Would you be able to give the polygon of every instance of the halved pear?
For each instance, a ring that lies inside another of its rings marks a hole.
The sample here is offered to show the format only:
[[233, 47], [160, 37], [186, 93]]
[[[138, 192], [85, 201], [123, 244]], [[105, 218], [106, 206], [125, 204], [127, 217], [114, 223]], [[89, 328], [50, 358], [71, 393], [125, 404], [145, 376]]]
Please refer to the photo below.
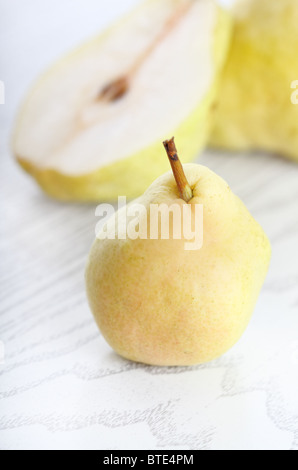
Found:
[[185, 161], [191, 161], [206, 143], [210, 122], [209, 116], [216, 90], [217, 79], [227, 52], [231, 28], [230, 17], [211, 0], [148, 0], [122, 21], [105, 33], [59, 62], [38, 81], [24, 103], [17, 120], [13, 141], [13, 150], [19, 162], [38, 182], [47, 193], [62, 200], [113, 200], [119, 195], [125, 195], [131, 198], [140, 195], [157, 176], [167, 169], [167, 163], [160, 156], [160, 142], [171, 133], [175, 133], [183, 151]]

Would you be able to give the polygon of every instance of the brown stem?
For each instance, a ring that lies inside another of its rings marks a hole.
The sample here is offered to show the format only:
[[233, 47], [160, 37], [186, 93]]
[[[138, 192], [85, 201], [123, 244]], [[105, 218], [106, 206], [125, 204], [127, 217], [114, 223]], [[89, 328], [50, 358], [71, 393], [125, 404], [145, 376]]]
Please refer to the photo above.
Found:
[[164, 141], [163, 143], [169, 159], [172, 169], [179, 191], [181, 197], [184, 201], [188, 203], [193, 197], [193, 193], [185, 175], [183, 168], [178, 156], [173, 136], [171, 140]]
[[154, 51], [157, 47], [166, 37], [172, 30], [180, 20], [188, 11], [194, 3], [190, 1], [177, 8], [166, 23], [161, 31], [147, 48], [136, 60], [129, 70], [119, 78], [106, 85], [100, 92], [98, 99], [111, 102], [121, 98], [124, 94], [128, 92], [131, 82], [133, 78], [142, 66], [146, 60]]

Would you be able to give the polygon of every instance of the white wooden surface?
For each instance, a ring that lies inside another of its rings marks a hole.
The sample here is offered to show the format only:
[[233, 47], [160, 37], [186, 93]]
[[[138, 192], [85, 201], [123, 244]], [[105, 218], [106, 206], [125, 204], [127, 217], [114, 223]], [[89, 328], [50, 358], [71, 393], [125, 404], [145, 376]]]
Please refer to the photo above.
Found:
[[6, 105], [0, 105], [1, 219], [0, 257], [1, 261], [1, 291], [0, 339], [5, 347], [4, 363], [0, 367], [0, 449], [7, 449], [150, 449], [298, 449], [298, 165], [271, 156], [206, 154], [201, 161], [224, 177], [265, 228], [273, 244], [273, 257], [270, 272], [251, 323], [244, 337], [234, 349], [220, 359], [206, 366], [187, 368], [152, 368], [130, 363], [116, 356], [100, 337], [86, 303], [83, 278], [86, 257], [93, 238], [95, 223], [94, 206], [66, 205], [49, 200], [18, 167], [11, 158], [9, 144], [12, 123], [17, 106], [29, 84], [44, 67], [70, 47], [93, 34], [135, 4], [138, 0], [25, 0], [0, 0], [0, 78], [6, 85]]

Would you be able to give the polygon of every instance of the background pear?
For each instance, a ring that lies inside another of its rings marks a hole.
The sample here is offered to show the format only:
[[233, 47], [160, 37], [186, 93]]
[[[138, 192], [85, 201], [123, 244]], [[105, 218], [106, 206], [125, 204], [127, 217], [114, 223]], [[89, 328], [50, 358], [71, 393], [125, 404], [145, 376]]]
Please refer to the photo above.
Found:
[[[114, 217], [119, 217], [115, 239], [97, 239], [91, 250], [86, 270], [86, 285], [90, 306], [102, 334], [114, 350], [122, 356], [134, 361], [159, 366], [180, 366], [204, 363], [220, 356], [237, 342], [248, 325], [267, 272], [271, 253], [270, 244], [262, 229], [249, 213], [243, 204], [231, 191], [227, 183], [207, 168], [194, 164], [186, 164], [183, 168], [193, 196], [188, 203], [194, 211], [197, 204], [204, 204], [204, 246], [198, 251], [185, 251], [185, 238], [179, 239], [123, 239], [125, 214], [137, 204], [142, 204], [150, 220], [150, 204], [188, 204], [179, 197], [177, 185], [171, 172], [159, 177], [142, 196]], [[103, 230], [111, 236], [114, 224], [113, 218]], [[136, 225], [142, 223], [140, 215]]]
[[261, 149], [282, 155], [298, 161], [298, 104], [294, 104], [291, 98], [297, 99], [298, 94], [291, 86], [298, 88], [298, 82], [292, 83], [298, 80], [298, 61], [297, 57], [298, 43], [298, 0], [247, 0], [238, 3], [235, 9], [236, 25], [230, 53], [224, 70], [214, 117], [214, 124], [210, 142], [213, 147], [219, 147], [236, 150]]
[[184, 146], [186, 162], [192, 160], [207, 142], [211, 122], [210, 111], [214, 99], [219, 72], [226, 57], [231, 31], [231, 18], [211, 0], [148, 0], [132, 13], [102, 35], [69, 55], [58, 63], [37, 82], [23, 105], [17, 120], [13, 141], [13, 150], [20, 164], [35, 177], [44, 190], [54, 197], [64, 200], [94, 201], [115, 199], [119, 195], [125, 195], [131, 198], [141, 195], [152, 181], [165, 170], [167, 163], [158, 158], [160, 141], [168, 134], [174, 132]]

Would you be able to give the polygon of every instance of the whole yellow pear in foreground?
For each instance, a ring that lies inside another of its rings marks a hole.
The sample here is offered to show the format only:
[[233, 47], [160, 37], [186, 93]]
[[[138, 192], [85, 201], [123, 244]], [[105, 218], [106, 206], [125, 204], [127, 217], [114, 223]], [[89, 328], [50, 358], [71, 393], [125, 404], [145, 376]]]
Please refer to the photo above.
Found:
[[[136, 216], [135, 225], [140, 225], [143, 217], [150, 223], [150, 204], [183, 205], [187, 203], [179, 197], [178, 187], [171, 172], [162, 176], [154, 182], [142, 197], [125, 207], [117, 214], [118, 222], [110, 220], [99, 237], [106, 239], [97, 239], [92, 247], [86, 271], [86, 283], [89, 302], [96, 321], [104, 337], [114, 350], [122, 356], [134, 361], [159, 366], [180, 366], [204, 363], [220, 356], [237, 342], [248, 325], [267, 272], [271, 253], [270, 243], [262, 229], [249, 213], [243, 204], [231, 191], [227, 183], [207, 168], [196, 164], [188, 164], [183, 167], [193, 196], [188, 203], [193, 214], [197, 205], [203, 204], [204, 216], [204, 239], [202, 248], [195, 251], [186, 250], [186, 240], [164, 239], [121, 239], [126, 232], [124, 224], [125, 217], [141, 204], [145, 209], [145, 215]], [[113, 225], [117, 227], [115, 239], [108, 239], [107, 235], [112, 236]]]
[[246, 0], [239, 3], [235, 11], [235, 30], [230, 53], [223, 73], [214, 120], [214, 124], [210, 141], [210, 146], [236, 150], [259, 149], [282, 155], [298, 161], [298, 61], [297, 57], [298, 43], [298, 0]]

